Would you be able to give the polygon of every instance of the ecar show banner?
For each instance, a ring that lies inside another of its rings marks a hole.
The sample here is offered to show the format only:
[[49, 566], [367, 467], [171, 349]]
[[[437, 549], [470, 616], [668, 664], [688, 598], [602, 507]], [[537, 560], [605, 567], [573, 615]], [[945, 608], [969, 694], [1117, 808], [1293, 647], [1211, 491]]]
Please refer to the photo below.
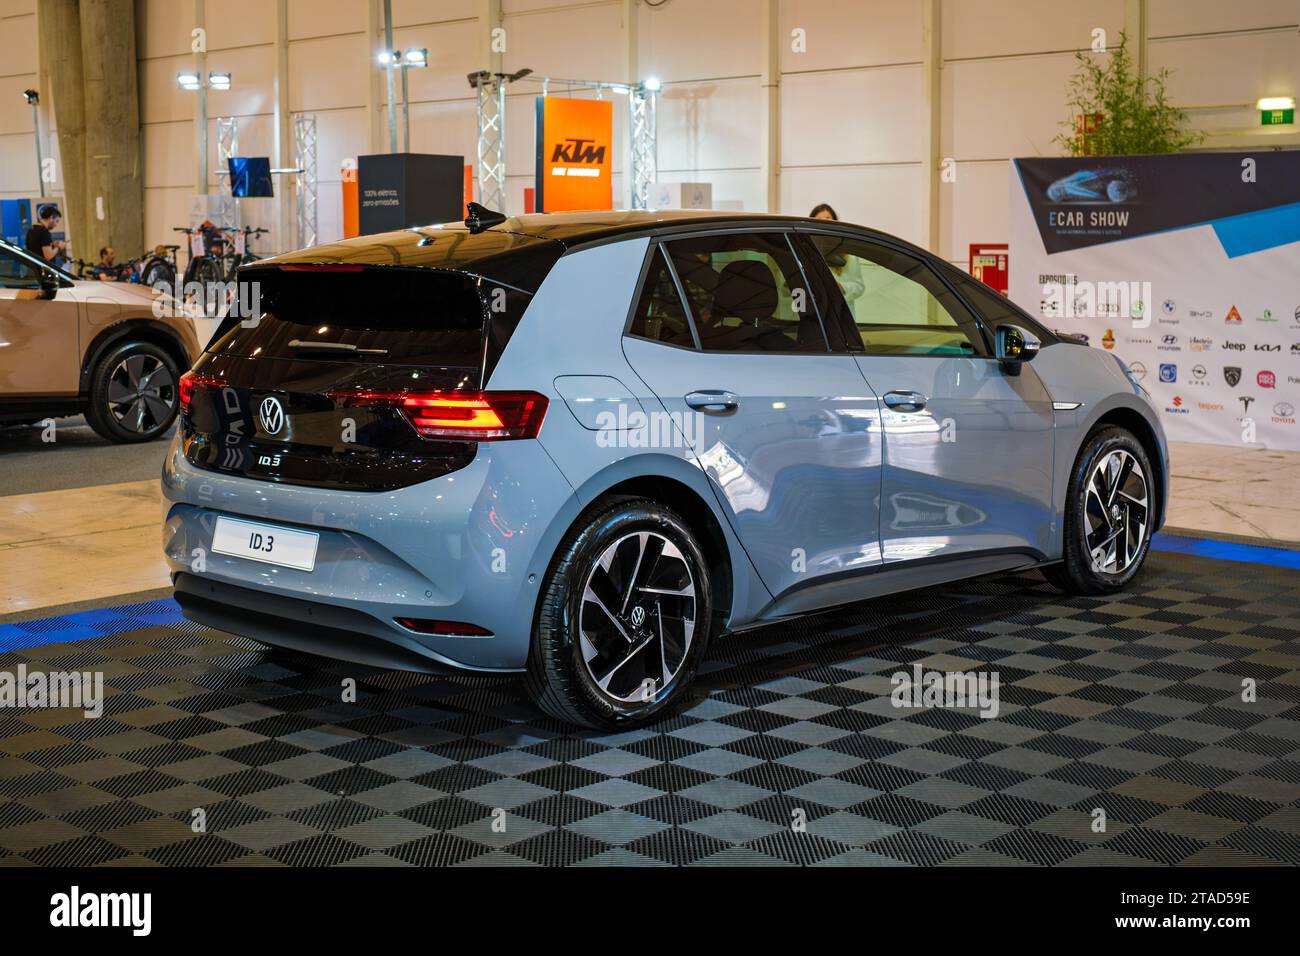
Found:
[[1300, 187], [1300, 150], [1254, 153], [1181, 154], [1162, 156], [1015, 159], [1010, 162], [1010, 298], [1053, 329], [1087, 337], [1090, 347], [1112, 350], [1128, 363], [1157, 402], [1169, 439], [1300, 450]]

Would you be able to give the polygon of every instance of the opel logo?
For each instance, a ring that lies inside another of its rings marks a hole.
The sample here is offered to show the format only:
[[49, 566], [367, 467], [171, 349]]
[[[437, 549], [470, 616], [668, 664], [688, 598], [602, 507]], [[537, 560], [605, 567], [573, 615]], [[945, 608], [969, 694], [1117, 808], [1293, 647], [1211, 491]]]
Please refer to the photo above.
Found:
[[276, 435], [283, 429], [285, 421], [284, 409], [280, 401], [273, 397], [267, 397], [261, 404], [259, 410], [260, 422], [264, 431], [270, 435]]
[[639, 627], [645, 622], [646, 614], [645, 608], [639, 605], [633, 608], [630, 615], [630, 621], [634, 627]]

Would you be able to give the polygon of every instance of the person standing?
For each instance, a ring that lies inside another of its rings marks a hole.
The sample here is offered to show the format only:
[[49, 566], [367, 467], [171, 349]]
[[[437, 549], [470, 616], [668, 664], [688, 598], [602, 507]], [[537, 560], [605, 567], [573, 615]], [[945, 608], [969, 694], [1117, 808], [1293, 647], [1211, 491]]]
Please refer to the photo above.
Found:
[[57, 265], [62, 257], [65, 246], [64, 240], [53, 240], [52, 232], [58, 228], [61, 222], [61, 213], [57, 206], [49, 203], [39, 208], [38, 221], [29, 229], [25, 238], [25, 246], [28, 252], [45, 262]]

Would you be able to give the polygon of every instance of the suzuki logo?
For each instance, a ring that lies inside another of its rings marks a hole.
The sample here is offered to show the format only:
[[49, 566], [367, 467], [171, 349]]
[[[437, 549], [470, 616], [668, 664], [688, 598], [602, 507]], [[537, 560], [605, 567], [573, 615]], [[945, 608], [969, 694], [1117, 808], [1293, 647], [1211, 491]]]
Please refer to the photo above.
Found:
[[605, 163], [606, 146], [595, 147], [595, 140], [573, 138], [568, 138], [564, 142], [556, 144], [552, 157], [551, 162], [599, 164]]
[[261, 404], [259, 410], [260, 422], [264, 431], [270, 435], [276, 435], [283, 429], [285, 422], [285, 416], [283, 407], [279, 400], [273, 397], [267, 397]]

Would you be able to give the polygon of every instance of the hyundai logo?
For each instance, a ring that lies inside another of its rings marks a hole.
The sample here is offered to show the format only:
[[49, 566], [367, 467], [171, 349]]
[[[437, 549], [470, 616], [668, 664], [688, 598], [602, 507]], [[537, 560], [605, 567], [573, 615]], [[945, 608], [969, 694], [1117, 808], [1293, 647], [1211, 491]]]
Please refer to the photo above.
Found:
[[264, 431], [270, 435], [276, 435], [283, 429], [285, 422], [285, 416], [283, 407], [279, 400], [273, 397], [267, 397], [261, 404], [259, 410], [260, 422]]

